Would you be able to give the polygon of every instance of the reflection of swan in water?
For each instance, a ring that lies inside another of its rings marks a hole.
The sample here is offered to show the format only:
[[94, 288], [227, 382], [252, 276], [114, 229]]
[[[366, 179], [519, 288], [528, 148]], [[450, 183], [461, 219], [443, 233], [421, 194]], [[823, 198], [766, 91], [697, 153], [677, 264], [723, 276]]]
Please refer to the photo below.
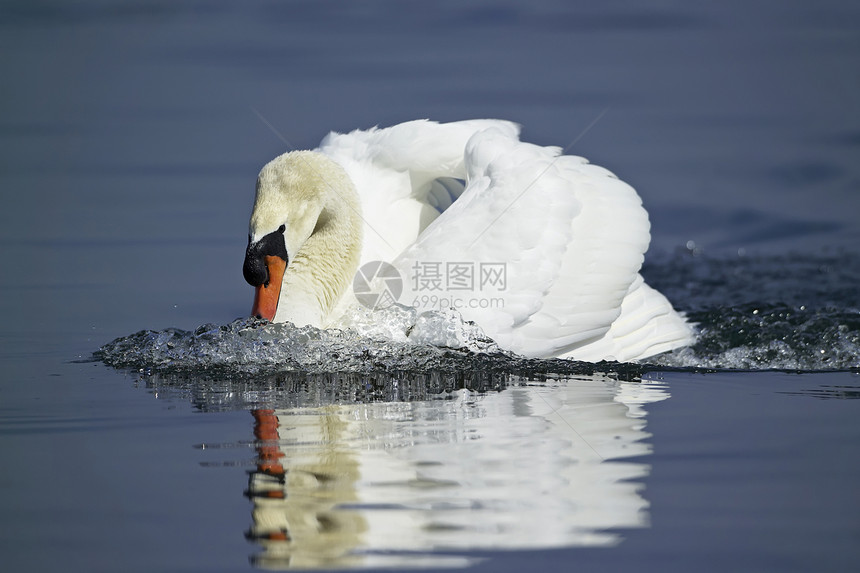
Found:
[[610, 545], [620, 540], [610, 529], [647, 526], [647, 503], [641, 495], [642, 485], [633, 481], [647, 475], [648, 465], [621, 459], [650, 453], [641, 404], [669, 397], [662, 387], [644, 382], [625, 383], [598, 376], [519, 386], [484, 395], [460, 390], [453, 399], [410, 403], [373, 403], [255, 412], [259, 469], [250, 475], [249, 495], [254, 501], [252, 536], [265, 548], [256, 559], [261, 566], [276, 568], [350, 567], [464, 564], [466, 560], [438, 555], [439, 550], [514, 549]]

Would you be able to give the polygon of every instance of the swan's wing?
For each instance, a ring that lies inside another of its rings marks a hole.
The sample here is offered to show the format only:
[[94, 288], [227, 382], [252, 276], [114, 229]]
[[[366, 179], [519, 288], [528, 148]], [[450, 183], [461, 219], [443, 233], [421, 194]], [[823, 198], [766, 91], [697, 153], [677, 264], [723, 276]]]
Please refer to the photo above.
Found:
[[345, 134], [331, 133], [321, 142], [319, 150], [338, 162], [349, 174], [360, 197], [365, 222], [362, 264], [372, 260], [390, 260], [415, 241], [422, 231], [459, 196], [463, 189], [462, 181], [466, 176], [464, 153], [467, 141], [477, 132], [493, 127], [513, 138], [517, 137], [520, 128], [515, 123], [499, 120], [473, 120], [441, 124], [426, 120], [416, 120], [382, 129], [358, 130]]
[[[405, 302], [425, 309], [455, 307], [468, 319], [476, 322], [503, 347], [529, 356], [566, 356], [578, 358], [576, 350], [602, 341], [621, 314], [623, 300], [633, 291], [650, 237], [648, 217], [636, 192], [609, 172], [578, 157], [558, 156], [559, 150], [522, 143], [510, 135], [493, 129], [475, 134], [467, 146], [465, 162], [470, 182], [461, 197], [421, 234], [421, 238], [394, 261], [405, 281]], [[595, 358], [600, 349], [589, 355], [589, 359], [613, 358], [607, 345], [605, 354]], [[669, 304], [659, 310], [674, 314]]]

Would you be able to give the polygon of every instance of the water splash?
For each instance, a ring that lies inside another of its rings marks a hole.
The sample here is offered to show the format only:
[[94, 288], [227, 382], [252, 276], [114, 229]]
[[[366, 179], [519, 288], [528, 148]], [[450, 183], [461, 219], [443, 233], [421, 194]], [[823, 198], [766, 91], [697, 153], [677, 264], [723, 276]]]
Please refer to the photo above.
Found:
[[796, 371], [847, 370], [860, 367], [860, 314], [833, 309], [810, 310], [803, 307], [793, 307], [783, 304], [766, 304], [748, 303], [737, 307], [690, 313], [689, 318], [699, 324], [697, 342], [691, 347], [656, 357], [650, 361], [652, 364], [683, 368], [702, 368], [751, 370], [772, 369]]
[[186, 376], [191, 375], [230, 380], [262, 379], [266, 377], [283, 380], [283, 374], [324, 375], [332, 373], [386, 373], [407, 372], [443, 376], [447, 382], [467, 387], [482, 386], [499, 374], [522, 374], [534, 377], [614, 371], [634, 376], [638, 374], [637, 366], [603, 363], [599, 365], [562, 360], [528, 359], [502, 350], [475, 325], [465, 321], [454, 311], [423, 313], [419, 315], [402, 307], [373, 312], [364, 310], [345, 321], [346, 328], [321, 330], [310, 326], [297, 327], [289, 323], [274, 323], [254, 318], [242, 318], [225, 325], [206, 324], [192, 331], [170, 328], [159, 331], [145, 330], [110, 342], [95, 352], [94, 358], [116, 368], [136, 370], [145, 374]]
[[717, 257], [673, 255], [650, 262], [642, 271], [649, 283], [665, 294], [697, 325], [698, 335], [695, 345], [648, 360], [653, 365], [686, 368], [762, 370], [771, 369], [799, 371], [848, 370], [860, 368], [860, 264], [860, 256], [843, 253], [825, 255], [801, 255]]
[[860, 369], [860, 257], [842, 254], [825, 256], [736, 257], [670, 256], [653, 260], [643, 270], [647, 280], [698, 325], [698, 339], [694, 346], [655, 357], [643, 365], [587, 364], [561, 360], [530, 360], [502, 350], [473, 323], [464, 322], [455, 310], [417, 314], [415, 309], [397, 305], [377, 312], [359, 307], [333, 329], [323, 330], [246, 318], [224, 325], [206, 324], [191, 332], [172, 328], [159, 331], [143, 331], [112, 341], [95, 353], [95, 358], [115, 367], [165, 375], [201, 375], [230, 380], [278, 375], [288, 372], [305, 374], [393, 372], [443, 373], [451, 384], [482, 385], [484, 378], [504, 373], [538, 377], [549, 374], [585, 374], [595, 371], [624, 373], [665, 368], [817, 371]]

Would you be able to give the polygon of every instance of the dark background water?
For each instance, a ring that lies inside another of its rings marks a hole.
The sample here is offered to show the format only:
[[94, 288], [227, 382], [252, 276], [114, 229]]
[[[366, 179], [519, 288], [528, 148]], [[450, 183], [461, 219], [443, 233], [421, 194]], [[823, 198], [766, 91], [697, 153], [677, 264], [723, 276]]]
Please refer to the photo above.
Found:
[[[145, 328], [224, 323], [248, 312], [251, 296], [240, 270], [254, 181], [259, 166], [286, 149], [314, 147], [328, 130], [348, 130], [424, 117], [441, 120], [496, 116], [521, 122], [526, 140], [562, 146], [612, 170], [639, 190], [651, 215], [653, 251], [716, 257], [685, 275], [655, 258], [650, 271], [679, 307], [699, 313], [754, 302], [756, 259], [769, 269], [758, 299], [791, 305], [836, 306], [828, 328], [856, 318], [855, 277], [860, 235], [860, 5], [846, 1], [800, 2], [542, 2], [15, 2], [0, 2], [0, 198], [0, 360], [0, 446], [7, 460], [0, 471], [3, 560], [17, 570], [234, 570], [247, 567], [248, 546], [240, 533], [248, 519], [244, 472], [201, 467], [208, 458], [192, 444], [249, 439], [248, 413], [201, 414], [183, 399], [157, 401], [123, 375], [96, 364], [72, 363], [114, 338]], [[685, 570], [846, 570], [858, 558], [857, 401], [857, 374], [666, 374], [673, 398], [648, 408], [655, 452], [647, 485], [653, 528], [630, 533], [616, 549], [519, 553], [490, 561], [484, 567], [568, 569], [572, 563]], [[746, 279], [741, 294], [730, 279], [742, 254]]]

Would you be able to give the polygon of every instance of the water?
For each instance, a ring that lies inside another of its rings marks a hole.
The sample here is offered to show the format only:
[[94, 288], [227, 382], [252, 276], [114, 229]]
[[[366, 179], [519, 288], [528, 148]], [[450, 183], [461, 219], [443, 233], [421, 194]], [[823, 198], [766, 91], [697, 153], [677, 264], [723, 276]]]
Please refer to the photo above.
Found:
[[[0, 122], [1, 260], [0, 443], [6, 459], [0, 471], [3, 562], [19, 571], [230, 571], [288, 567], [463, 567], [489, 571], [594, 569], [808, 571], [850, 571], [858, 559], [858, 410], [860, 237], [857, 158], [860, 110], [857, 103], [860, 11], [849, 1], [692, 5], [681, 3], [438, 2], [428, 6], [401, 2], [111, 3], [7, 2], [0, 6], [4, 106]], [[652, 218], [652, 247], [642, 274], [698, 324], [696, 346], [635, 365], [532, 361], [500, 352], [476, 331], [458, 330], [456, 349], [409, 342], [403, 326], [415, 317], [392, 317], [391, 329], [404, 335], [396, 344], [357, 332], [295, 331], [246, 319], [252, 296], [240, 273], [254, 178], [261, 165], [286, 149], [314, 147], [328, 129], [347, 130], [426, 117], [444, 121], [488, 115], [519, 121], [529, 141], [563, 146], [611, 169], [637, 188]]]

